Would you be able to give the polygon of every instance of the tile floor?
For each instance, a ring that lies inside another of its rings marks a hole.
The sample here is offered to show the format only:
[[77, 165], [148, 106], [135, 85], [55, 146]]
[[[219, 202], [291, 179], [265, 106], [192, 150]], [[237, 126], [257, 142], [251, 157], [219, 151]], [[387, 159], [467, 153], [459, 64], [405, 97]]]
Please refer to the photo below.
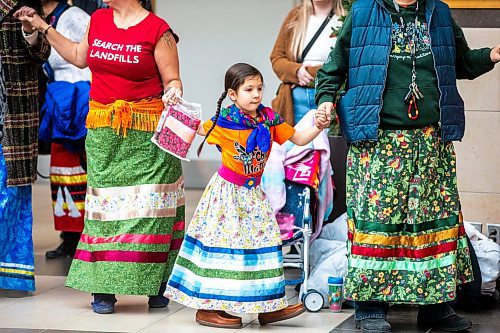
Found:
[[[65, 276], [44, 276], [37, 276], [37, 291], [31, 296], [20, 298], [0, 298], [0, 327], [39, 330], [50, 330], [106, 332], [142, 332], [146, 333], [181, 332], [185, 333], [206, 332], [246, 332], [261, 331], [284, 332], [328, 332], [350, 316], [350, 312], [335, 314], [324, 311], [317, 313], [307, 313], [297, 318], [278, 324], [261, 327], [256, 320], [256, 315], [247, 315], [243, 316], [244, 326], [241, 330], [229, 330], [213, 329], [197, 325], [194, 321], [195, 310], [184, 307], [176, 303], [172, 303], [165, 309], [147, 309], [147, 297], [129, 296], [119, 296], [116, 305], [116, 312], [111, 315], [100, 315], [93, 313], [90, 307], [90, 296], [74, 290], [64, 287]], [[293, 291], [289, 289], [290, 302], [294, 303], [298, 300]]]
[[[210, 328], [197, 325], [194, 320], [195, 310], [185, 307], [173, 302], [165, 309], [147, 309], [147, 297], [131, 296], [119, 296], [115, 314], [109, 315], [98, 315], [92, 312], [90, 305], [91, 297], [81, 292], [64, 287], [65, 276], [70, 264], [70, 259], [45, 260], [44, 252], [54, 248], [59, 244], [58, 233], [53, 230], [52, 215], [48, 182], [40, 181], [33, 187], [34, 201], [34, 235], [37, 291], [27, 296], [11, 291], [0, 291], [0, 333], [41, 333], [100, 332], [185, 333], [240, 332], [327, 333], [355, 332], [353, 312], [350, 308], [334, 314], [324, 310], [318, 313], [306, 313], [297, 318], [266, 326], [260, 326], [255, 315], [243, 315], [244, 327], [239, 330], [229, 330]], [[408, 307], [392, 307], [389, 313], [389, 319], [393, 325], [393, 333], [425, 332], [417, 329], [415, 323], [416, 309]], [[473, 320], [474, 326], [471, 332], [486, 333], [500, 332], [500, 305], [495, 309], [474, 315], [466, 314]], [[187, 190], [186, 220], [189, 221], [202, 192], [201, 190]], [[297, 302], [297, 293], [291, 288], [287, 288], [287, 296], [292, 304]]]
[[[393, 332], [416, 333], [428, 333], [428, 330], [418, 328], [416, 319], [418, 310], [417, 307], [407, 306], [392, 306], [388, 313], [388, 321], [391, 323]], [[471, 332], [478, 333], [496, 333], [500, 332], [500, 304], [498, 304], [496, 308], [475, 313], [462, 313], [459, 311], [460, 314], [472, 320], [473, 324]], [[355, 333], [355, 325], [354, 318], [350, 317], [330, 332], [331, 333]]]
[[[65, 276], [69, 267], [70, 259], [46, 260], [44, 256], [45, 251], [55, 248], [59, 243], [58, 233], [53, 230], [52, 215], [48, 181], [39, 181], [33, 187], [34, 225], [34, 236], [36, 267], [36, 292], [25, 297], [16, 292], [0, 291], [0, 333], [75, 332], [124, 332], [159, 333], [170, 332], [174, 333], [247, 332], [284, 332], [317, 333], [330, 331], [352, 315], [352, 309], [339, 314], [334, 314], [324, 310], [318, 313], [306, 313], [297, 318], [263, 327], [258, 324], [257, 315], [244, 315], [244, 328], [238, 330], [227, 330], [204, 327], [196, 324], [194, 320], [195, 310], [185, 307], [173, 302], [165, 309], [147, 309], [147, 297], [133, 296], [119, 296], [115, 313], [111, 315], [96, 315], [90, 308], [91, 297], [87, 294], [64, 287]], [[187, 190], [186, 220], [189, 221], [194, 211], [195, 206], [202, 194], [202, 190]], [[297, 302], [297, 293], [291, 288], [287, 288], [287, 294], [292, 304]]]

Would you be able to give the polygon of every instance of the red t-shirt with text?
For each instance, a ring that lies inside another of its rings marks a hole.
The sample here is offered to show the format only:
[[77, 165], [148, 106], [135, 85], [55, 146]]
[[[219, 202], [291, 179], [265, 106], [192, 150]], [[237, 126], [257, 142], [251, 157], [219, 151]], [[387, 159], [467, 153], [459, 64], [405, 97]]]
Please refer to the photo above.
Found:
[[91, 98], [101, 103], [107, 104], [119, 99], [129, 101], [133, 101], [148, 97], [161, 95], [163, 89], [161, 77], [155, 62], [154, 53], [156, 45], [161, 37], [170, 27], [164, 20], [151, 13], [139, 23], [126, 29], [117, 28], [114, 22], [112, 9], [102, 9], [95, 12], [91, 18], [88, 40], [89, 48], [87, 55], [87, 63], [92, 73], [92, 81], [90, 94]]

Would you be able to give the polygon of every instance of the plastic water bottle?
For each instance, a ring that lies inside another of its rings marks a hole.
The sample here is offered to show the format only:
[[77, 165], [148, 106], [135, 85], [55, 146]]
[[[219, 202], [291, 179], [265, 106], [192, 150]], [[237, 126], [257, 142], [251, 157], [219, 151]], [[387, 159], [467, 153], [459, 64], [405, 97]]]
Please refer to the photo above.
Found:
[[343, 277], [328, 277], [329, 292], [328, 296], [329, 302], [329, 310], [332, 312], [341, 312], [341, 310], [343, 299]]

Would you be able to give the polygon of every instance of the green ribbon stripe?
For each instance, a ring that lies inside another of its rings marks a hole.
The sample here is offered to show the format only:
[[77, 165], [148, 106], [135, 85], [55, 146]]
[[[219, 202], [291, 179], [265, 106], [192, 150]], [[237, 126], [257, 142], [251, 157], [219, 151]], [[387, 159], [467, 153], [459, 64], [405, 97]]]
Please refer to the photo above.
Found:
[[282, 268], [266, 270], [254, 271], [238, 271], [215, 269], [209, 269], [201, 268], [187, 259], [179, 256], [176, 263], [177, 264], [191, 271], [195, 274], [202, 277], [211, 278], [219, 278], [231, 280], [254, 280], [274, 278], [282, 276], [284, 273]]

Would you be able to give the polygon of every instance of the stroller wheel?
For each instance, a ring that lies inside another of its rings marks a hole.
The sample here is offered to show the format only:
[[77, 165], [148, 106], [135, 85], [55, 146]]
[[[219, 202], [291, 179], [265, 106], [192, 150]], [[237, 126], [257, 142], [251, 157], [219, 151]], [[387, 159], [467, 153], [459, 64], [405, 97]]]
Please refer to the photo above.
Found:
[[313, 290], [309, 290], [304, 294], [303, 298], [303, 302], [306, 309], [310, 312], [317, 312], [321, 310], [322, 308], [324, 303], [324, 299], [321, 293], [316, 290], [312, 289]]

